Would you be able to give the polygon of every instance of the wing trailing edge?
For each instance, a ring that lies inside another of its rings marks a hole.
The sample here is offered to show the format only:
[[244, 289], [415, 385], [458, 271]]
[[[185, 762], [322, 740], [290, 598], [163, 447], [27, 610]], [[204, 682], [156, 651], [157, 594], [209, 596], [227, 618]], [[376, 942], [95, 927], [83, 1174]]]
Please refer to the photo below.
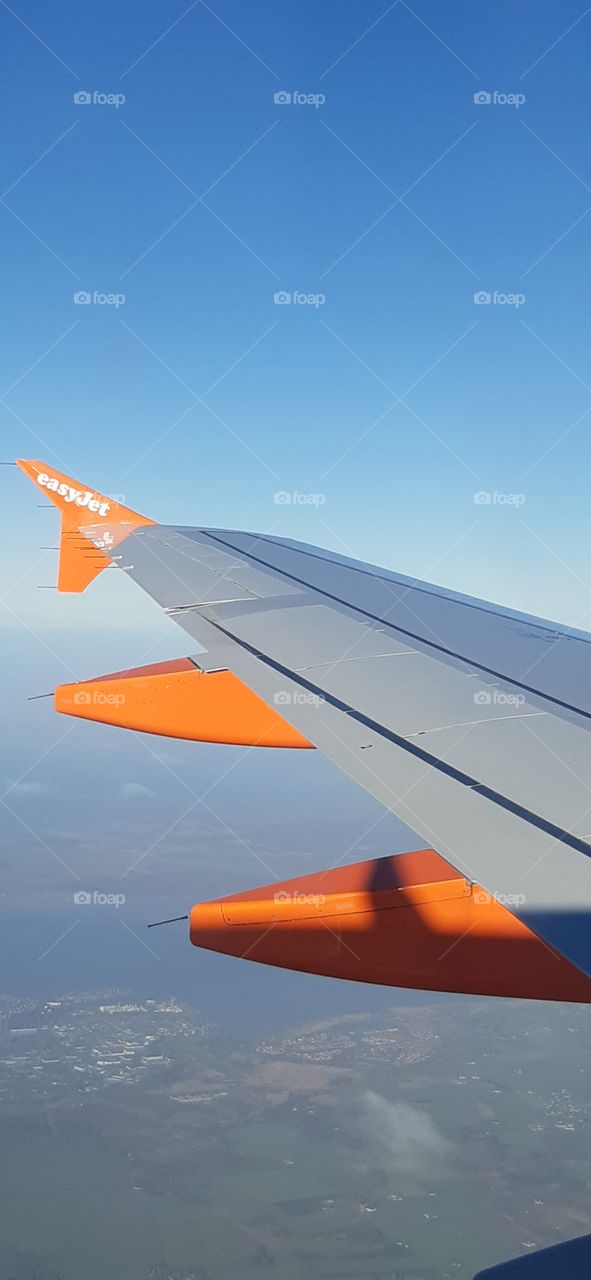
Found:
[[[38, 460], [18, 459], [16, 464], [33, 482], [41, 493], [55, 505], [61, 514], [60, 549], [57, 590], [64, 592], [80, 593], [110, 562], [109, 550], [135, 528], [156, 523], [110, 497], [88, 488], [55, 468]], [[89, 526], [100, 526], [109, 524], [109, 545], [104, 550], [97, 547], [84, 536], [83, 530]], [[113, 526], [120, 528], [120, 534], [113, 533]]]

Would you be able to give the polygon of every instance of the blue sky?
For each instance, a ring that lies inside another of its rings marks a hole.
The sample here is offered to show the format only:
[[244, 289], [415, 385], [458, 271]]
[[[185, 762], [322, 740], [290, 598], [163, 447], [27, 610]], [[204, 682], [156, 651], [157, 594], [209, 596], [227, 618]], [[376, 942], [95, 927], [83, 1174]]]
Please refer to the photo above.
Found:
[[[322, 3], [153, 2], [54, 7], [17, 0], [0, 8], [3, 68], [2, 163], [3, 308], [1, 337], [3, 457], [39, 457], [161, 521], [273, 530], [584, 628], [591, 617], [588, 484], [591, 375], [588, 358], [591, 178], [587, 141], [590, 23], [583, 0], [552, 4], [402, 2]], [[55, 542], [56, 522], [18, 471], [1, 471], [6, 530], [2, 553], [5, 659], [19, 674], [8, 696], [12, 740], [3, 773], [16, 779], [62, 731], [48, 703], [23, 706], [22, 697], [73, 677], [184, 652], [184, 637], [117, 574], [104, 574], [84, 596], [68, 599], [36, 588], [55, 581], [55, 554], [37, 548]], [[59, 744], [26, 777], [40, 784], [56, 822], [63, 802], [58, 776], [100, 772], [107, 741], [125, 757], [125, 777], [148, 787], [140, 747], [77, 725], [68, 746]], [[188, 755], [175, 745], [175, 767], [226, 769], [219, 757]], [[325, 767], [326, 795], [353, 796]], [[284, 764], [249, 765], [261, 781]], [[318, 776], [307, 761], [297, 765], [308, 788]], [[45, 832], [43, 812], [28, 822]]]
[[[29, 4], [20, 21], [4, 9], [3, 191], [4, 289], [4, 451], [62, 461], [73, 474], [165, 520], [274, 529], [574, 622], [588, 607], [586, 552], [588, 429], [588, 409], [589, 175], [586, 135], [589, 22], [582, 3], [536, 5], [535, 14], [511, 3], [442, 6], [374, 3], [169, 5], [133, 4], [85, 9]], [[473, 493], [525, 493], [524, 506], [474, 509]], [[275, 491], [323, 493], [324, 504], [276, 509]], [[22, 525], [23, 481], [8, 472], [5, 511]], [[78, 290], [126, 294], [123, 305], [73, 305]], [[275, 305], [277, 290], [325, 294], [323, 305]], [[525, 304], [473, 304], [477, 290], [526, 296]], [[126, 95], [122, 106], [73, 103], [80, 92]], [[322, 105], [273, 102], [281, 90], [326, 96]], [[472, 101], [481, 92], [526, 95], [522, 106]]]

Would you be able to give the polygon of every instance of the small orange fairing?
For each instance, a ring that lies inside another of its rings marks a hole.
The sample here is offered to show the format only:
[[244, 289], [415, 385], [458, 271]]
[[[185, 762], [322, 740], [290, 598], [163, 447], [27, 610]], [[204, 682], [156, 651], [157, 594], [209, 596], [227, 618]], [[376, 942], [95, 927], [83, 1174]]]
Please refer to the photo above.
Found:
[[61, 685], [55, 690], [55, 707], [58, 712], [134, 730], [196, 741], [252, 746], [309, 748], [313, 745], [229, 670], [203, 673], [191, 659], [183, 658], [110, 674], [86, 681]]
[[37, 460], [19, 459], [16, 464], [35, 483], [41, 494], [47, 498], [57, 507], [61, 514], [60, 554], [57, 587], [61, 592], [81, 592], [110, 562], [109, 555], [96, 546], [80, 531], [90, 526], [117, 528], [117, 532], [109, 534], [109, 551], [134, 528], [155, 523], [109, 497], [89, 489], [52, 467]]
[[485, 890], [472, 884], [433, 850], [422, 850], [338, 868], [194, 906], [190, 914], [190, 939], [194, 945], [271, 965], [334, 977], [385, 985], [452, 992], [591, 1003], [591, 980], [557, 953]]

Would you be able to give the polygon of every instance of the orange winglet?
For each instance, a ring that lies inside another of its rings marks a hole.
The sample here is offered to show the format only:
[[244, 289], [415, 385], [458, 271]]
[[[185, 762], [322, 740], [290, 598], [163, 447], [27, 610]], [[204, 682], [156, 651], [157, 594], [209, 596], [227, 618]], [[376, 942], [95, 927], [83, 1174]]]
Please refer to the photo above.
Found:
[[110, 534], [110, 548], [114, 547], [131, 529], [154, 522], [104, 495], [88, 489], [78, 482], [40, 461], [19, 459], [16, 464], [36, 484], [38, 488], [61, 512], [60, 554], [58, 576], [58, 590], [64, 592], [81, 592], [110, 562], [109, 555], [96, 546], [80, 532], [87, 526], [119, 526], [118, 534]]
[[89, 681], [60, 685], [55, 692], [55, 707], [59, 712], [140, 731], [196, 741], [251, 746], [311, 748], [312, 744], [230, 671], [202, 672], [192, 660], [184, 658], [109, 674]]
[[194, 945], [271, 965], [334, 977], [385, 985], [452, 992], [591, 1003], [591, 980], [546, 944], [494, 897], [470, 882], [433, 850], [423, 850], [342, 867], [194, 906], [190, 914], [190, 939]]

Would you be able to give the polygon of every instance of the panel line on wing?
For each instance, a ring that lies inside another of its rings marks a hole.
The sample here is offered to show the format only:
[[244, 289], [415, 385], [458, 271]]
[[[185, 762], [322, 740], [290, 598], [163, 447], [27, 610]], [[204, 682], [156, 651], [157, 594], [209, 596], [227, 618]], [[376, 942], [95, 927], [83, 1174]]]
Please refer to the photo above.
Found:
[[[511, 686], [522, 689], [546, 702], [550, 702], [591, 722], [591, 713], [509, 675], [498, 671], [476, 660], [461, 654], [445, 646], [391, 622], [322, 588], [311, 583], [254, 555], [250, 552], [244, 551], [242, 555], [272, 571], [282, 579], [288, 578], [299, 585], [328, 599], [352, 612], [368, 618], [398, 633], [413, 639], [422, 645], [442, 653], [478, 671], [487, 673]], [[207, 532], [206, 536], [235, 551], [240, 550], [232, 544], [215, 534]]]
[[477, 719], [438, 725], [425, 729], [412, 731], [405, 735], [405, 739], [421, 736], [436, 734], [449, 729], [475, 727], [486, 724], [496, 724], [503, 723], [509, 720], [523, 720], [536, 717], [546, 717], [550, 713], [541, 711], [510, 713], [493, 717], [484, 717]]
[[307, 690], [381, 737], [420, 759], [437, 771], [442, 773], [526, 822], [587, 857], [591, 857], [591, 845], [561, 827], [476, 779], [356, 709], [306, 678], [275, 660], [211, 618], [210, 624], [229, 639], [266, 665]]
[[388, 585], [400, 586], [404, 589], [402, 599], [412, 591], [437, 599], [460, 605], [478, 612], [485, 613], [500, 619], [506, 618], [519, 624], [526, 623], [528, 628], [544, 632], [538, 638], [551, 644], [560, 639], [568, 639], [591, 645], [591, 640], [588, 635], [567, 627], [558, 631], [550, 622], [546, 622], [504, 609], [502, 606], [491, 606], [463, 595], [427, 584], [418, 579], [398, 578], [392, 573], [375, 572], [374, 567], [361, 567], [360, 564], [346, 558], [336, 559], [325, 556], [302, 546], [269, 538], [264, 535], [257, 535], [257, 542], [263, 542], [270, 546], [290, 551], [325, 564], [343, 568], [375, 581], [383, 582]]
[[407, 657], [420, 652], [417, 650], [408, 649], [403, 651], [398, 650], [394, 651], [390, 650], [383, 653], [369, 655], [363, 654], [350, 657], [336, 657], [320, 663], [315, 663], [305, 666], [297, 668], [298, 671], [307, 671], [322, 670], [325, 666], [332, 670], [335, 667], [350, 663], [359, 662], [373, 662], [380, 659], [387, 658], [400, 658]]

